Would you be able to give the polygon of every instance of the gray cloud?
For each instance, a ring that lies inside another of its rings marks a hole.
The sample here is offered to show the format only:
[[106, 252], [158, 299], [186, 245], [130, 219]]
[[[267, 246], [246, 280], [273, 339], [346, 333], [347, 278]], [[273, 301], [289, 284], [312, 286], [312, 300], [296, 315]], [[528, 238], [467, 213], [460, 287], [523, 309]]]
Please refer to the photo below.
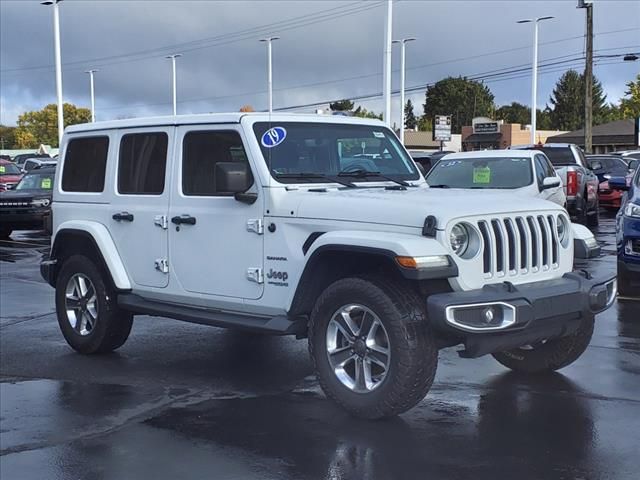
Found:
[[[170, 62], [163, 56], [174, 51], [185, 54], [178, 61], [179, 109], [181, 113], [237, 110], [242, 104], [251, 104], [257, 109], [266, 108], [265, 48], [257, 39], [270, 33], [283, 37], [274, 44], [274, 100], [275, 108], [372, 93], [381, 91], [384, 1], [259, 1], [197, 2], [183, 1], [65, 0], [61, 5], [64, 99], [80, 105], [88, 105], [88, 77], [82, 71], [96, 67], [97, 119], [171, 113]], [[576, 1], [402, 1], [394, 3], [394, 37], [415, 36], [419, 40], [407, 46], [407, 86], [420, 85], [451, 75], [469, 75], [530, 63], [531, 26], [514, 24], [517, 19], [550, 14], [557, 18], [540, 26], [540, 60], [583, 53], [584, 12], [575, 8]], [[35, 1], [0, 0], [0, 122], [11, 124], [25, 109], [36, 109], [55, 101], [51, 10]], [[595, 8], [595, 50], [605, 53], [640, 49], [640, 1], [599, 1]], [[597, 65], [595, 71], [613, 102], [619, 100], [625, 85], [640, 69], [640, 62]], [[487, 82], [499, 103], [529, 102], [530, 78], [525, 74], [520, 78]], [[540, 75], [539, 107], [544, 105], [561, 71], [554, 71]], [[356, 102], [370, 109], [381, 111], [381, 99], [369, 99]], [[424, 91], [409, 95], [421, 114]], [[298, 19], [265, 29], [261, 26]], [[399, 112], [398, 100], [394, 101], [394, 112]], [[398, 74], [394, 73], [394, 86], [398, 85]], [[393, 68], [399, 67], [396, 53]]]

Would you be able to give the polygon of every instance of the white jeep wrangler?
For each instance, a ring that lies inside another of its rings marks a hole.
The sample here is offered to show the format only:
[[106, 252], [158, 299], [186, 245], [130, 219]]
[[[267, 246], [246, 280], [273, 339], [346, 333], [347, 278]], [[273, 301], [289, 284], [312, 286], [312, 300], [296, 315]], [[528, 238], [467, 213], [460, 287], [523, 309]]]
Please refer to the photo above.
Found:
[[505, 203], [505, 195], [430, 189], [394, 133], [379, 121], [309, 115], [235, 113], [126, 120], [73, 126], [65, 131], [53, 196], [54, 231], [50, 256], [41, 266], [42, 275], [56, 290], [56, 310], [61, 331], [72, 348], [86, 354], [109, 352], [123, 345], [131, 331], [133, 315], [163, 316], [196, 323], [307, 338], [320, 384], [328, 396], [357, 416], [374, 418], [398, 414], [416, 405], [430, 389], [436, 370], [438, 349], [461, 344], [460, 356], [472, 358], [489, 354], [511, 369], [529, 372], [556, 370], [573, 362], [584, 352], [591, 338], [595, 314], [609, 307], [615, 296], [615, 279], [594, 279], [586, 272], [572, 272], [574, 243], [569, 218], [560, 206], [538, 199]]

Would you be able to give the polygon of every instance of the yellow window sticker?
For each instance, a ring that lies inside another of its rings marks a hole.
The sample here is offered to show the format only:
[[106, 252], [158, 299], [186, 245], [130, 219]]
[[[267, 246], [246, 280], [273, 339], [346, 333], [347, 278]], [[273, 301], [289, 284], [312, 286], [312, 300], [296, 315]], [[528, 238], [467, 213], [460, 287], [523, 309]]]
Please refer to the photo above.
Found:
[[0, 173], [5, 173], [6, 169], [4, 165], [0, 165]]
[[491, 169], [488, 167], [479, 167], [473, 169], [473, 184], [489, 184], [491, 181]]
[[45, 178], [41, 180], [41, 188], [44, 189], [51, 189], [51, 179], [49, 178]]

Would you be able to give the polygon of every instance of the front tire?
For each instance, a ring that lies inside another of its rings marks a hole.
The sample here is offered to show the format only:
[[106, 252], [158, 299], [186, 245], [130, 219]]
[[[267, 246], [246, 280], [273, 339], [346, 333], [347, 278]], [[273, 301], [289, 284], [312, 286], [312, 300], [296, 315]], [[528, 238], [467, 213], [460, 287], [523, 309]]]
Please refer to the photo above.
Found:
[[424, 398], [432, 384], [436, 371], [438, 350], [428, 325], [424, 306], [416, 294], [401, 284], [375, 277], [355, 277], [338, 280], [327, 288], [318, 299], [312, 312], [309, 328], [309, 349], [321, 387], [327, 396], [355, 416], [372, 419], [397, 415], [411, 408]]
[[564, 337], [549, 340], [543, 343], [492, 354], [495, 359], [504, 366], [518, 372], [531, 373], [538, 373], [551, 372], [566, 367], [578, 359], [584, 352], [588, 346], [592, 337], [594, 328], [594, 316], [583, 320], [581, 325], [574, 334]]
[[88, 354], [111, 352], [124, 344], [128, 337], [132, 327], [133, 315], [118, 308], [115, 291], [111, 288], [101, 269], [90, 259], [80, 254], [69, 258], [63, 264], [56, 283], [56, 309], [59, 326], [67, 343], [79, 353]]
[[630, 274], [619, 262], [617, 273], [617, 286], [619, 295], [626, 297], [640, 297], [640, 288], [634, 288], [632, 285], [632, 279]]

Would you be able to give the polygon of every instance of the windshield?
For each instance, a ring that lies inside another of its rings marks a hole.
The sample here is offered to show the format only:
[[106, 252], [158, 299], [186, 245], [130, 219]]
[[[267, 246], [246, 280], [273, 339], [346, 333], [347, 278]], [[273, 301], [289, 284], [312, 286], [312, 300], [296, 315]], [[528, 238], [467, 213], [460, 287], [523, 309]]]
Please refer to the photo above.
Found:
[[21, 173], [20, 169], [15, 165], [12, 163], [8, 163], [6, 164], [0, 164], [0, 176], [3, 175], [20, 175]]
[[[376, 173], [386, 176], [396, 181], [418, 180], [420, 176], [412, 160], [402, 147], [396, 136], [385, 127], [377, 126], [338, 124], [290, 122], [269, 123], [261, 122], [254, 124], [253, 128], [264, 158], [273, 177], [283, 183], [298, 183], [302, 180], [306, 182], [327, 183], [329, 177], [350, 172], [359, 172], [363, 174], [353, 181], [381, 181], [382, 177], [373, 175], [367, 176], [367, 172]], [[296, 177], [296, 174], [307, 174], [304, 176]]]
[[454, 159], [449, 159], [445, 157], [436, 164], [425, 178], [430, 186], [443, 186], [453, 188], [514, 189], [529, 185], [533, 182], [533, 178], [530, 158], [516, 157], [478, 157]]
[[609, 174], [618, 175], [626, 175], [629, 169], [627, 163], [621, 159], [608, 157], [590, 157], [590, 164], [593, 168], [597, 167], [597, 162], [603, 167], [600, 169], [595, 170], [602, 170]]
[[54, 173], [30, 173], [23, 177], [21, 181], [16, 185], [16, 190], [51, 190], [53, 186]]

